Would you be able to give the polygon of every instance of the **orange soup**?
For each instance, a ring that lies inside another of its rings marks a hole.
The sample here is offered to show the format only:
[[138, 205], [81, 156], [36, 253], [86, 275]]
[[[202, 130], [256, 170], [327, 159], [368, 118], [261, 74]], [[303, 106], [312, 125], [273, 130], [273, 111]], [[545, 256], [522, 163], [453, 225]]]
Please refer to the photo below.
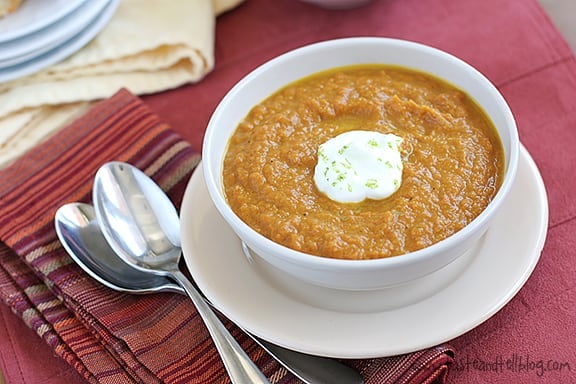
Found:
[[[380, 65], [364, 65], [340, 68], [315, 74], [284, 87], [254, 107], [239, 125], [230, 140], [224, 162], [223, 176], [226, 198], [237, 215], [258, 232], [274, 241], [296, 250], [319, 256], [344, 259], [374, 259], [400, 255], [426, 247], [446, 238], [464, 227], [480, 214], [495, 195], [501, 183], [504, 167], [503, 148], [495, 128], [486, 114], [466, 93], [431, 75], [399, 67]], [[313, 179], [319, 145], [340, 134], [351, 130], [364, 130], [393, 134], [402, 138], [401, 153], [403, 166], [401, 186], [392, 196], [379, 200], [366, 200], [356, 203], [343, 203], [332, 200], [318, 190]]]

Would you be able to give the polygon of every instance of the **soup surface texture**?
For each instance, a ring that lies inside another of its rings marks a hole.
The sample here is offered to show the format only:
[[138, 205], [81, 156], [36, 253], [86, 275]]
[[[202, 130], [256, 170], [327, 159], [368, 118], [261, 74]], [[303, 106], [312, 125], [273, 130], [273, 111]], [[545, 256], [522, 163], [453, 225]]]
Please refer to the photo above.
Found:
[[[503, 148], [496, 130], [487, 116], [466, 93], [431, 75], [394, 66], [366, 65], [339, 68], [315, 74], [288, 85], [254, 107], [239, 125], [230, 140], [224, 162], [223, 178], [226, 197], [233, 211], [251, 227], [270, 239], [293, 249], [319, 256], [344, 259], [373, 259], [400, 255], [423, 248], [442, 240], [460, 230], [480, 214], [495, 195], [501, 183], [504, 166]], [[374, 131], [393, 134], [402, 138], [401, 151], [403, 168], [400, 188], [393, 194], [381, 200], [366, 200], [356, 203], [343, 203], [332, 200], [318, 190], [313, 179], [320, 145], [339, 134], [354, 130]]]

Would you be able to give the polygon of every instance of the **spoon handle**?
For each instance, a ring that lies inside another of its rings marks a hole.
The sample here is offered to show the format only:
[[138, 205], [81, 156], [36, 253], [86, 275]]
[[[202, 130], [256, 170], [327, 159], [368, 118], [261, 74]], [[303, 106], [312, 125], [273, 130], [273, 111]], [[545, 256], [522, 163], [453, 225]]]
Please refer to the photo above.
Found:
[[171, 276], [182, 286], [196, 307], [199, 314], [203, 320], [213, 340], [231, 380], [235, 384], [243, 384], [247, 383], [262, 384], [270, 384], [269, 381], [232, 336], [189, 280], [181, 271], [177, 270], [171, 272]]
[[[280, 364], [304, 383], [307, 384], [364, 384], [363, 378], [357, 370], [332, 358], [312, 355], [285, 348], [262, 339], [243, 328], [239, 324], [234, 324]], [[220, 313], [217, 309], [198, 287], [194, 280], [189, 280], [207, 304], [211, 306], [214, 311]], [[175, 286], [180, 290], [176, 293], [185, 294], [180, 285]]]
[[305, 383], [310, 384], [364, 384], [363, 378], [356, 370], [333, 359], [324, 357], [305, 354], [290, 350], [265, 341], [247, 333], [253, 339], [265, 350], [289, 371]]

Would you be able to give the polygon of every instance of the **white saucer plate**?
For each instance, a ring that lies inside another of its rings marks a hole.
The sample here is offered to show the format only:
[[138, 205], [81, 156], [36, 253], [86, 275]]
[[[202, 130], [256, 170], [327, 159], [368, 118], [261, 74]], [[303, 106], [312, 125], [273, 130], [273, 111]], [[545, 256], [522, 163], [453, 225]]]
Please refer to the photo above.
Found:
[[0, 42], [13, 40], [37, 31], [54, 23], [72, 12], [88, 0], [27, 0], [22, 2], [21, 6], [13, 13], [6, 16], [0, 20]]
[[0, 82], [4, 82], [8, 81], [31, 74], [63, 60], [80, 49], [96, 36], [105, 26], [113, 15], [119, 3], [119, 0], [110, 0], [104, 8], [88, 25], [75, 36], [65, 42], [57, 47], [43, 54], [28, 61], [12, 66], [4, 68], [0, 68]]
[[99, 15], [111, 0], [93, 0], [83, 4], [77, 9], [57, 22], [50, 25], [40, 31], [26, 35], [20, 38], [2, 43], [0, 43], [0, 68], [4, 68], [20, 64], [39, 56], [48, 51], [66, 42], [66, 41], [79, 33]]
[[538, 261], [546, 238], [548, 219], [548, 202], [542, 178], [529, 153], [522, 147], [517, 179], [508, 199], [493, 224], [472, 250], [442, 270], [404, 285], [376, 291], [341, 291], [304, 284], [244, 255], [241, 243], [213, 206], [206, 189], [201, 166], [197, 167], [186, 189], [181, 211], [182, 246], [186, 265], [203, 292], [226, 316], [247, 330], [273, 343], [305, 353], [342, 358], [366, 358], [396, 355], [430, 347], [457, 337], [477, 326], [493, 315], [512, 299], [529, 277]]

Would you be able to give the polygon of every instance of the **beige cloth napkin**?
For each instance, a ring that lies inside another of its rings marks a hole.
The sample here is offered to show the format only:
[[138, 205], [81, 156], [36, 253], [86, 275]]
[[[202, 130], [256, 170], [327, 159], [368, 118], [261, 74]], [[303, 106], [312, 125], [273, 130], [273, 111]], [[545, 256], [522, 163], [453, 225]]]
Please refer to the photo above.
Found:
[[214, 66], [214, 17], [233, 8], [244, 0], [172, 0], [168, 3], [154, 0], [121, 0], [116, 12], [105, 28], [86, 46], [65, 60], [30, 76], [0, 84], [0, 168], [37, 144], [50, 134], [79, 116], [91, 105], [91, 101], [107, 98], [121, 88], [126, 88], [138, 95], [154, 93], [201, 80]]

